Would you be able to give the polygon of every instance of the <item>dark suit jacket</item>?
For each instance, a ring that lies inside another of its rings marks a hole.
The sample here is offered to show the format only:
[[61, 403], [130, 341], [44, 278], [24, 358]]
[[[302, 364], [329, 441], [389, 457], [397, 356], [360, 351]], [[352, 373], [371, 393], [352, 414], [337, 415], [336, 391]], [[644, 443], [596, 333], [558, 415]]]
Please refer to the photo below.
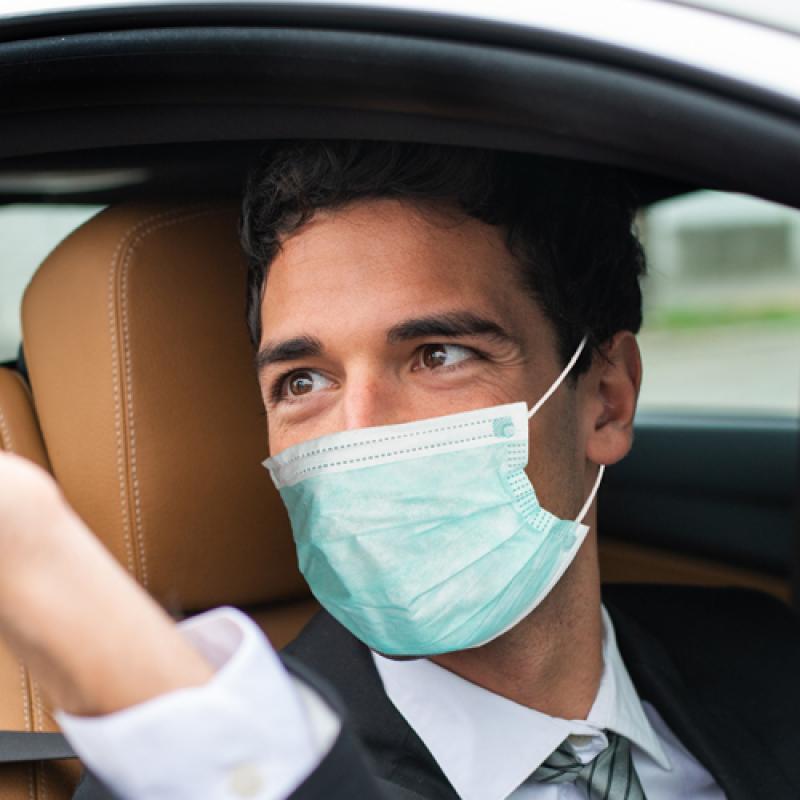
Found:
[[[800, 620], [782, 604], [764, 595], [743, 590], [621, 585], [604, 587], [604, 601], [613, 621], [620, 650], [640, 696], [654, 705], [676, 735], [715, 778], [731, 800], [800, 798]], [[367, 648], [323, 611], [284, 652], [288, 668], [318, 689], [346, 720], [341, 735], [316, 771], [297, 789], [291, 800], [459, 800], [424, 744], [388, 700]], [[111, 796], [89, 777], [80, 787], [74, 800], [106, 800]]]

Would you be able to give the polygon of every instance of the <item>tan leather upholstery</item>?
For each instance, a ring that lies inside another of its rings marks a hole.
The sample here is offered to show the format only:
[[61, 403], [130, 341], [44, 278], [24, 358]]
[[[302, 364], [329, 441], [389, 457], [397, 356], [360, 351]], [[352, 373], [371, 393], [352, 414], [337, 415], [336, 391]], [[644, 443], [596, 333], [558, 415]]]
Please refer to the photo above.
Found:
[[[260, 462], [266, 454], [266, 429], [244, 325], [244, 267], [237, 242], [235, 210], [196, 206], [183, 208], [128, 207], [105, 211], [69, 237], [42, 265], [24, 299], [23, 315], [25, 347], [36, 403], [35, 413], [28, 388], [18, 374], [0, 368], [0, 446], [52, 470], [69, 501], [122, 563], [170, 610], [181, 615], [224, 603], [244, 606], [279, 647], [291, 639], [316, 608], [296, 568], [294, 550], [282, 505]], [[38, 685], [10, 653], [0, 647], [0, 730], [57, 731]], [[44, 765], [0, 766], [1, 800], [67, 800], [72, 794], [81, 767], [75, 760]]]
[[24, 342], [34, 397], [53, 471], [71, 504], [123, 565], [170, 611], [182, 615], [222, 604], [257, 607], [268, 633], [281, 645], [311, 613], [308, 591], [298, 571], [288, 522], [279, 497], [260, 462], [267, 454], [266, 427], [244, 321], [245, 267], [237, 241], [236, 210], [208, 206], [166, 207], [129, 206], [106, 210], [68, 237], [45, 261], [26, 292], [23, 305]]
[[[49, 470], [49, 463], [27, 385], [19, 374], [0, 367], [0, 449], [20, 455]], [[37, 731], [54, 731], [58, 729], [47, 709], [40, 689], [27, 670], [10, 652], [0, 645], [0, 730]], [[61, 762], [45, 765], [0, 765], [0, 799], [5, 800], [67, 800], [71, 795], [81, 767], [75, 762]]]
[[0, 368], [0, 450], [16, 453], [30, 460], [50, 472], [50, 466], [33, 406], [30, 392], [21, 375], [9, 369]]

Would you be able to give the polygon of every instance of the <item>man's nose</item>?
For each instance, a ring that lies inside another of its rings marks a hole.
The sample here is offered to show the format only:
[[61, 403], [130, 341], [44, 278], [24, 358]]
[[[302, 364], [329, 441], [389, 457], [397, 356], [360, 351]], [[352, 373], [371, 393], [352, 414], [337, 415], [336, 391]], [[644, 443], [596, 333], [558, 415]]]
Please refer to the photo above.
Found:
[[408, 421], [407, 415], [403, 411], [403, 392], [398, 383], [385, 376], [368, 376], [350, 379], [347, 383], [342, 396], [344, 429], [349, 430], [391, 424]]

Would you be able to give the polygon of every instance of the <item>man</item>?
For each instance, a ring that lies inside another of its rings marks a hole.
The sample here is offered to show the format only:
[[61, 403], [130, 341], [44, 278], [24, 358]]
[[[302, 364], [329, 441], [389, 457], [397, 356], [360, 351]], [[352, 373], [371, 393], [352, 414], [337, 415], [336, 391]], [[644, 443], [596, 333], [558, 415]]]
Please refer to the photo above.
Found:
[[[245, 202], [244, 241], [252, 262], [249, 312], [273, 455], [267, 465], [288, 506], [304, 573], [326, 609], [288, 650], [284, 668], [252, 624], [230, 609], [185, 624], [182, 633], [111, 561], [41, 473], [7, 456], [0, 459], [0, 526], [4, 558], [0, 576], [0, 632], [34, 670], [61, 710], [61, 724], [88, 765], [119, 797], [465, 798], [469, 800], [676, 797], [792, 797], [800, 787], [792, 730], [800, 649], [795, 619], [777, 603], [736, 593], [638, 589], [609, 594], [601, 605], [593, 497], [603, 468], [629, 451], [641, 370], [635, 338], [641, 319], [641, 251], [631, 230], [632, 202], [615, 172], [512, 155], [425, 146], [357, 143], [292, 143], [274, 147], [254, 175]], [[78, 790], [81, 799], [110, 796], [93, 780]], [[65, 600], [55, 614], [49, 600], [54, 593]]]

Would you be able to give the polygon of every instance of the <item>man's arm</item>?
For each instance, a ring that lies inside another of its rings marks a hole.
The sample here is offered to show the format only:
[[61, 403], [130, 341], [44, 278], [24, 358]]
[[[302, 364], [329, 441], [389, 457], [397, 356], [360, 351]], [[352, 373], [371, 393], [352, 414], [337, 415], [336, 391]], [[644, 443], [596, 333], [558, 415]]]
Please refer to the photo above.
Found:
[[0, 606], [0, 637], [29, 667], [54, 705], [70, 713], [88, 716], [107, 714], [177, 689], [202, 685], [213, 675], [213, 668], [178, 633], [172, 620], [116, 562], [68, 506], [52, 479], [43, 470], [20, 458], [0, 452]]
[[[359, 746], [345, 729], [321, 751], [305, 745], [303, 730], [310, 729], [308, 709], [298, 710], [300, 702], [269, 644], [252, 623], [241, 622], [248, 633], [226, 655], [213, 645], [206, 648], [185, 634], [109, 555], [68, 506], [49, 475], [19, 458], [0, 453], [0, 612], [0, 637], [27, 663], [55, 707], [67, 712], [77, 726], [73, 744], [81, 754], [80, 739], [101, 753], [95, 767], [106, 776], [111, 792], [91, 777], [80, 786], [77, 797], [87, 800], [115, 797], [142, 797], [139, 787], [157, 786], [161, 797], [197, 796], [195, 788], [183, 796], [172, 766], [182, 752], [184, 765], [213, 765], [201, 784], [204, 797], [235, 797], [236, 782], [230, 783], [230, 771], [218, 766], [220, 761], [253, 758], [273, 765], [274, 781], [252, 796], [269, 800], [290, 795], [297, 800], [337, 797], [379, 800], [387, 796], [371, 775]], [[198, 769], [185, 769], [196, 781]], [[92, 753], [81, 753], [90, 764]], [[113, 783], [119, 775], [123, 788]]]
[[[333, 747], [314, 771], [291, 795], [289, 800], [383, 800], [426, 800], [423, 796], [413, 791], [374, 777], [370, 772], [360, 747], [346, 727], [341, 730]], [[120, 800], [91, 774], [87, 772], [72, 800]]]

